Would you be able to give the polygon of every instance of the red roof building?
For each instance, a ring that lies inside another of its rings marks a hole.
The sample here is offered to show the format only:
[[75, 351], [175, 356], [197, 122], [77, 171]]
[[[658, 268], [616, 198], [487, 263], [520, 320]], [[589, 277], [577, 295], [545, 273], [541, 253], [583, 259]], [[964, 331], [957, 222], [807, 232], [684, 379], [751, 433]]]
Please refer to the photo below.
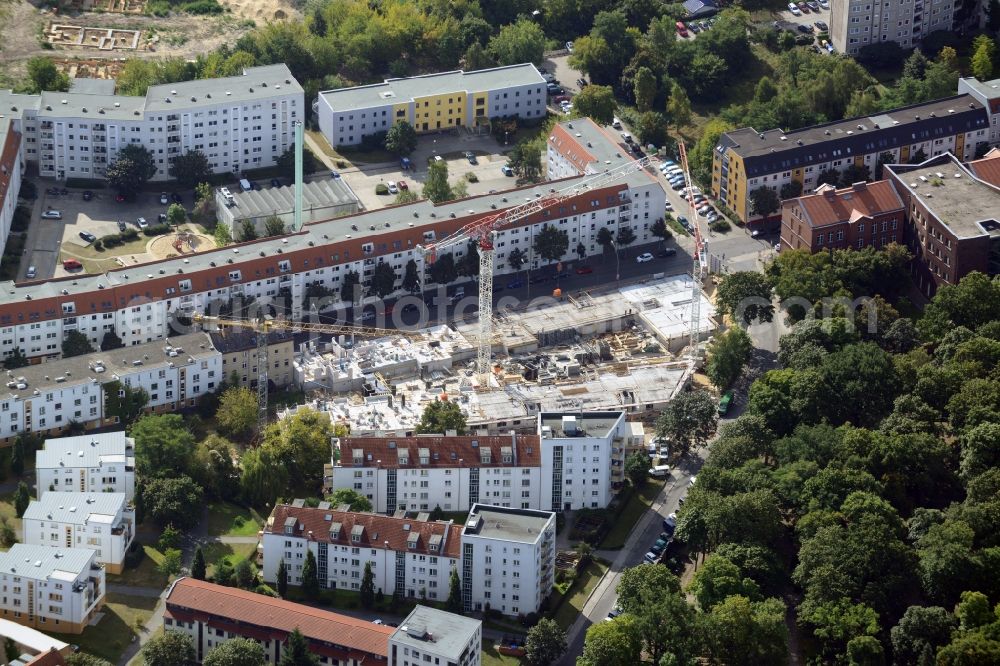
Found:
[[968, 163], [969, 168], [976, 177], [985, 182], [1000, 188], [1000, 148], [993, 148], [981, 159], [972, 161]]
[[849, 187], [838, 189], [828, 186], [816, 193], [785, 200], [782, 207], [781, 248], [806, 249], [812, 252], [834, 249], [859, 249], [872, 246], [882, 247], [890, 243], [902, 243], [904, 239], [903, 229], [905, 208], [901, 198], [888, 180], [869, 183], [856, 183]]

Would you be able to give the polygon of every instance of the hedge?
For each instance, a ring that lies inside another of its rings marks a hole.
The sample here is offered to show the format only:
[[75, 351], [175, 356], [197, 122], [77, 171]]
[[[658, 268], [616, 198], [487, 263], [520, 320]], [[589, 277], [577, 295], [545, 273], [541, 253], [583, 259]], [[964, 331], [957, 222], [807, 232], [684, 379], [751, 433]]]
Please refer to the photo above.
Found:
[[167, 224], [158, 224], [156, 225], [152, 225], [143, 230], [144, 235], [148, 237], [152, 237], [164, 235], [171, 233], [172, 231], [171, 227]]

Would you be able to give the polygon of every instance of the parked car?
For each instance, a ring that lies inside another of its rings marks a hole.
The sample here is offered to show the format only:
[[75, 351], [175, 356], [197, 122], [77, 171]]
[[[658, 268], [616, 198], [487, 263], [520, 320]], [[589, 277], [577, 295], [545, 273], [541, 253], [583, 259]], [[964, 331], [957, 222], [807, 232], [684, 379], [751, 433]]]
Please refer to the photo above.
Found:
[[[722, 397], [719, 402], [718, 409], [719, 416], [723, 416], [727, 414], [731, 406], [733, 399], [733, 395], [732, 391], [727, 391]], [[694, 480], [694, 477], [692, 477], [692, 484]]]
[[687, 27], [682, 21], [678, 21], [674, 24], [678, 35], [682, 37], [687, 37], [688, 35]]
[[829, 28], [827, 24], [823, 21], [816, 21], [814, 24], [815, 28], [821, 32], [827, 32]]
[[593, 273], [593, 269], [589, 266], [578, 266], [575, 270], [576, 275], [585, 275]]
[[568, 52], [572, 54], [574, 51], [574, 43], [571, 41], [569, 41], [565, 43], [565, 47]]
[[36, 266], [32, 265], [28, 267], [25, 275], [26, 279], [33, 279], [37, 276], [37, 271]]
[[88, 201], [92, 200], [93, 196], [93, 192], [89, 190], [85, 190], [82, 194], [82, 197], [84, 201]]
[[621, 607], [616, 604], [609, 612], [607, 616], [607, 620], [612, 620], [616, 618], [621, 615], [622, 611]]
[[561, 105], [561, 104], [565, 102], [569, 102], [570, 100], [569, 96], [565, 95], [559, 95], [561, 96], [557, 96], [552, 100], [556, 103]]
[[512, 169], [509, 165], [504, 165], [500, 168], [503, 175], [509, 177], [513, 177], [514, 173]]
[[470, 151], [465, 152], [465, 157], [470, 164], [474, 165], [478, 163], [475, 154]]
[[580, 78], [576, 80], [577, 87], [582, 90], [584, 88], [588, 85], [588, 83], [584, 78]]
[[77, 235], [87, 243], [93, 243], [96, 239], [95, 235], [87, 231], [82, 231]]
[[404, 191], [408, 190], [408, 185], [405, 181], [401, 180], [397, 182], [397, 186], [400, 191]]
[[125, 221], [123, 220], [118, 220], [117, 225], [120, 232], [124, 232], [126, 230], [127, 226]]
[[686, 229], [690, 230], [691, 226], [689, 220], [684, 216], [678, 216], [677, 221]]
[[658, 559], [658, 555], [653, 552], [648, 552], [643, 556], [643, 561], [647, 563], [655, 563]]
[[653, 254], [647, 252], [640, 255], [636, 257], [637, 263], [645, 263], [650, 262], [654, 260]]
[[807, 0], [806, 3], [810, 10], [818, 13], [820, 9], [819, 3], [814, 0]]
[[399, 190], [395, 182], [390, 180], [387, 184], [388, 192], [391, 194], [398, 194]]
[[627, 132], [622, 132], [621, 135], [622, 140], [626, 143], [632, 143], [633, 139], [631, 135]]
[[144, 217], [141, 217], [137, 218], [137, 224], [140, 229], [146, 229], [149, 225], [145, 218]]
[[665, 258], [675, 256], [677, 253], [677, 249], [670, 247], [672, 248], [666, 248], [657, 253], [657, 256]]
[[829, 10], [830, 6], [828, 0], [818, 0], [819, 6], [824, 10]]
[[62, 219], [62, 213], [58, 210], [50, 209], [45, 211], [41, 214], [41, 218], [46, 219]]
[[697, 34], [701, 32], [701, 28], [699, 27], [697, 23], [692, 22], [692, 23], [687, 24], [687, 29], [693, 33]]
[[519, 278], [515, 278], [517, 279], [512, 280], [506, 284], [506, 289], [515, 289], [520, 288], [524, 286], [524, 282]]
[[63, 261], [63, 268], [68, 271], [78, 270], [82, 269], [82, 264], [78, 260], [74, 259], [68, 259]]
[[802, 1], [797, 2], [798, 9], [804, 14], [808, 13], [810, 11], [808, 6], [804, 0]]
[[620, 130], [621, 128], [621, 122], [620, 120], [616, 115], [613, 119], [612, 124], [612, 128]]
[[159, 199], [159, 201], [161, 205], [165, 205], [169, 204], [169, 198], [166, 192], [161, 192]]
[[800, 24], [797, 26], [797, 30], [805, 34], [813, 34], [813, 29], [811, 25], [805, 24]]
[[790, 12], [795, 16], [800, 16], [801, 12], [795, 3], [790, 2], [787, 6]]

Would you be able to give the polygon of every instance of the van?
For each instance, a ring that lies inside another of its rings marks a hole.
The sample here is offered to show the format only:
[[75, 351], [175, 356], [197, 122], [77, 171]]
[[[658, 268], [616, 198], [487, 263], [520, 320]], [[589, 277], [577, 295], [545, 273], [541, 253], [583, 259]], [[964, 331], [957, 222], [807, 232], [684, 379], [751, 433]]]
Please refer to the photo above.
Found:
[[251, 191], [252, 187], [248, 179], [240, 179], [239, 184], [242, 190], [245, 192]]
[[223, 187], [219, 190], [227, 206], [232, 206], [235, 202], [233, 195], [227, 187]]
[[665, 478], [669, 473], [670, 469], [670, 465], [658, 465], [653, 467], [648, 470], [649, 475], [655, 478]]

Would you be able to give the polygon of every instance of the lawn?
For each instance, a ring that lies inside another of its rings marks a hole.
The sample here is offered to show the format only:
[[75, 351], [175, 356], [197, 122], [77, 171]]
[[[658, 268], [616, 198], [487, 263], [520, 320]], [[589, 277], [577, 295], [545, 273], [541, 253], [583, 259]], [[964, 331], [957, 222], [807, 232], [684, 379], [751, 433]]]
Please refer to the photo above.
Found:
[[516, 657], [501, 655], [492, 641], [484, 639], [482, 643], [482, 656], [481, 660], [483, 666], [517, 666], [526, 662], [521, 659]]
[[52, 634], [55, 638], [80, 646], [80, 650], [106, 660], [113, 664], [117, 663], [121, 655], [136, 634], [136, 628], [149, 620], [159, 599], [136, 596], [108, 593], [103, 611], [103, 617], [96, 626], [88, 626], [82, 634]]
[[254, 510], [228, 502], [217, 502], [208, 504], [208, 516], [207, 527], [209, 536], [255, 536], [263, 523], [263, 518]]
[[207, 544], [203, 548], [203, 553], [205, 560], [208, 565], [208, 575], [214, 573], [215, 566], [218, 562], [223, 561], [234, 567], [241, 560], [252, 556], [256, 549], [256, 544], [230, 544], [216, 542]]
[[665, 483], [658, 481], [649, 480], [640, 488], [638, 493], [633, 493], [627, 504], [614, 521], [611, 528], [600, 545], [600, 549], [619, 549], [623, 547], [627, 538], [633, 527], [642, 516], [649, 508]]
[[94, 248], [93, 244], [83, 245], [76, 242], [64, 244], [64, 253], [78, 259], [106, 260], [123, 255], [145, 253], [147, 245], [153, 238], [140, 233], [138, 238], [113, 248], [98, 250]]
[[608, 569], [608, 566], [596, 561], [592, 561], [586, 568], [580, 572], [556, 611], [554, 619], [564, 630], [568, 630], [582, 610], [585, 603], [591, 593]]
[[163, 559], [163, 554], [154, 547], [149, 545], [143, 545], [144, 557], [136, 567], [126, 568], [121, 575], [107, 574], [107, 581], [108, 585], [124, 585], [135, 587], [161, 589], [165, 588], [168, 582], [168, 578], [157, 570], [157, 566]]

